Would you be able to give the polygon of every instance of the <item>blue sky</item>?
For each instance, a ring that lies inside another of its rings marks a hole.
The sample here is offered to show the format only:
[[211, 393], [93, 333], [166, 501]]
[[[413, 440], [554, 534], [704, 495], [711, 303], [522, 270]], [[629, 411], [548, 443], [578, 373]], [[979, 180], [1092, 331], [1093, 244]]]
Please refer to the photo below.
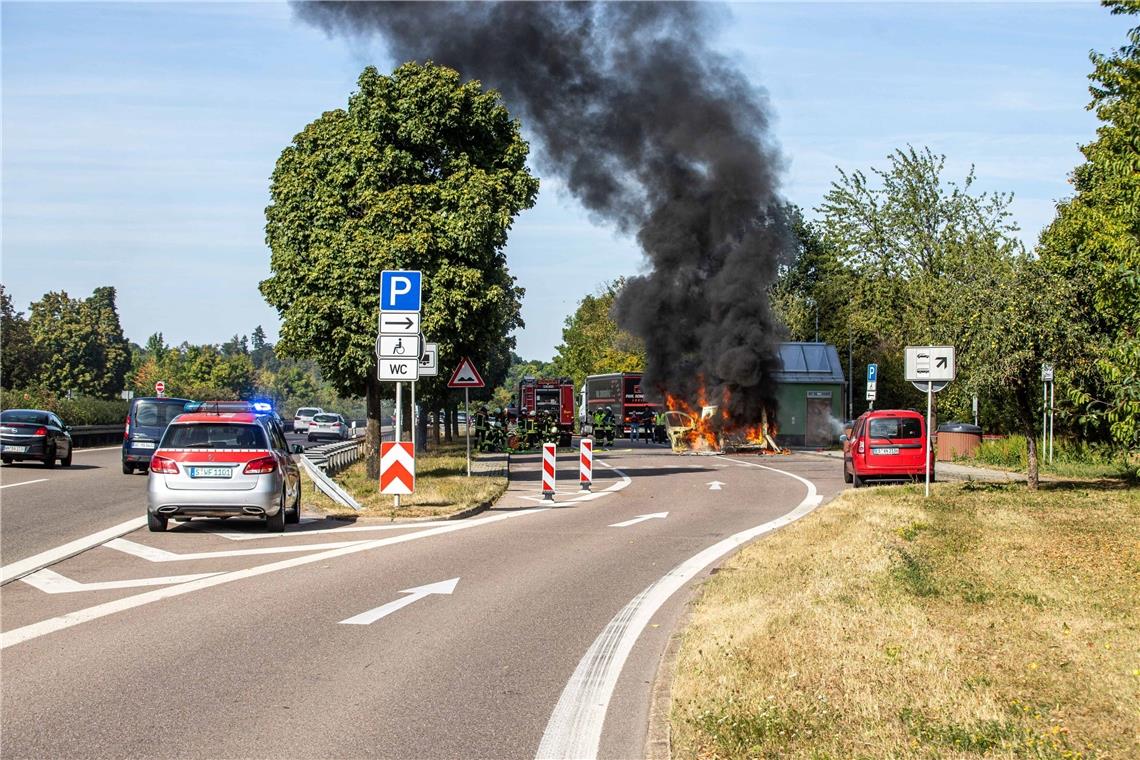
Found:
[[[293, 19], [289, 6], [276, 3], [2, 3], [3, 244], [0, 277], [21, 310], [50, 289], [84, 297], [100, 285], [115, 285], [125, 333], [138, 343], [160, 330], [169, 342], [220, 342], [261, 324], [275, 340], [278, 316], [261, 298], [256, 285], [269, 274], [263, 227], [269, 175], [283, 146], [322, 111], [343, 106], [363, 65], [394, 67], [382, 47], [333, 39]], [[1091, 3], [946, 4], [896, 3], [734, 4], [714, 47], [736, 56], [747, 75], [767, 92], [775, 115], [774, 136], [785, 156], [784, 195], [812, 214], [841, 166], [846, 171], [884, 165], [886, 154], [909, 143], [947, 154], [948, 177], [961, 178], [974, 164], [979, 188], [1015, 192], [1013, 211], [1029, 246], [1052, 217], [1054, 201], [1069, 195], [1068, 174], [1081, 158], [1076, 146], [1092, 139], [1097, 120], [1086, 109], [1090, 50], [1109, 51], [1124, 43], [1128, 22]], [[518, 351], [527, 358], [550, 359], [560, 341], [562, 323], [579, 299], [615, 277], [637, 273], [644, 265], [635, 243], [592, 221], [548, 174], [538, 204], [518, 218], [507, 250], [510, 267], [527, 291]]]

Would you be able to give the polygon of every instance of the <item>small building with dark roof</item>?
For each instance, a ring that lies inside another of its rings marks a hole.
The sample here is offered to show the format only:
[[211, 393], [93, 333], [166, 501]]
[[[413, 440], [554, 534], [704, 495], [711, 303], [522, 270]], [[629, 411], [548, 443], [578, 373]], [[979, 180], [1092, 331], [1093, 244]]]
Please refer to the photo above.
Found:
[[778, 431], [776, 438], [781, 445], [800, 446], [828, 446], [836, 443], [843, 428], [846, 380], [836, 347], [825, 343], [801, 342], [785, 342], [778, 347], [782, 368], [776, 375], [778, 411]]

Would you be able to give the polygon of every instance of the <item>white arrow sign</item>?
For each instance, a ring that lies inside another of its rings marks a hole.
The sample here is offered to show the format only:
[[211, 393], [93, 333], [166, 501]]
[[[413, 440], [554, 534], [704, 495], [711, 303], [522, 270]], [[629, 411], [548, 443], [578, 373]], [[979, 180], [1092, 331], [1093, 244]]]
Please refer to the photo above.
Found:
[[362, 613], [339, 622], [340, 624], [363, 625], [368, 625], [425, 597], [434, 594], [452, 594], [460, 578], [456, 578], [401, 591], [400, 593], [409, 595], [380, 607]]
[[661, 512], [659, 513], [647, 514], [619, 523], [610, 525], [609, 527], [628, 527], [635, 524], [652, 519], [665, 519], [669, 513], [667, 512]]
[[722, 490], [722, 486], [726, 484], [719, 481], [713, 481], [706, 484], [709, 485], [709, 490]]

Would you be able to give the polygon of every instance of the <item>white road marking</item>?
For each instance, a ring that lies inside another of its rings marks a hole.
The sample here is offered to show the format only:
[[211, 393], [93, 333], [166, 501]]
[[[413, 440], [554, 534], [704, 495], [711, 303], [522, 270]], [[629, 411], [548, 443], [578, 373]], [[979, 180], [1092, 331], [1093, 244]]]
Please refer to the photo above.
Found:
[[368, 625], [429, 595], [437, 594], [448, 595], [452, 594], [460, 578], [456, 578], [401, 591], [398, 593], [410, 595], [341, 621], [340, 624], [361, 625]]
[[312, 544], [279, 546], [259, 548], [198, 552], [181, 554], [132, 542], [124, 539], [115, 539], [104, 544], [105, 547], [117, 550], [153, 562], [165, 562], [263, 555], [340, 548], [363, 543], [363, 540], [343, 542], [332, 542]]
[[629, 520], [610, 525], [609, 527], [622, 528], [631, 526], [641, 522], [653, 519], [664, 519], [668, 516], [669, 512], [661, 512], [659, 513], [645, 514]]
[[19, 579], [45, 593], [52, 594], [110, 590], [138, 587], [177, 584], [212, 576], [220, 573], [203, 573], [186, 575], [86, 583], [73, 580], [46, 568]]
[[713, 481], [706, 484], [709, 485], [709, 490], [715, 490], [717, 491], [722, 490], [722, 486], [726, 484], [719, 481]]
[[[427, 527], [435, 527], [447, 525], [454, 521], [442, 520], [399, 523], [386, 523], [371, 525], [350, 525], [323, 530], [287, 532], [251, 532], [247, 533], [225, 532], [212, 525], [194, 526], [189, 529], [218, 536], [234, 541], [238, 541], [306, 537], [317, 537], [344, 533], [401, 530], [415, 530]], [[321, 518], [302, 518], [301, 525], [317, 522], [329, 522]], [[180, 527], [185, 528], [193, 523], [187, 523]]]
[[150, 591], [76, 611], [1, 633], [0, 650], [11, 646], [90, 621], [165, 599], [237, 581], [369, 550], [435, 536], [546, 511], [542, 508], [500, 514], [490, 517], [467, 521], [456, 521], [449, 525], [408, 534], [358, 543], [344, 547], [231, 572]]
[[596, 758], [608, 706], [622, 669], [635, 643], [654, 615], [671, 596], [706, 567], [746, 542], [798, 520], [815, 509], [822, 501], [813, 483], [795, 474], [774, 468], [739, 461], [743, 464], [760, 467], [794, 478], [807, 486], [807, 495], [792, 511], [776, 519], [735, 534], [707, 548], [674, 568], [635, 597], [610, 621], [582, 658], [564, 689], [547, 725], [536, 755], [539, 760], [550, 758]]
[[146, 517], [142, 516], [95, 533], [25, 559], [3, 566], [0, 570], [0, 584], [9, 582], [47, 566], [51, 565], [142, 527], [146, 524]]
[[0, 489], [45, 482], [49, 480], [46, 478], [41, 478], [32, 480], [8, 484], [0, 485]]
[[90, 448], [75, 448], [73, 453], [78, 454], [89, 452], [95, 452], [115, 450], [122, 450], [122, 444], [114, 446]]

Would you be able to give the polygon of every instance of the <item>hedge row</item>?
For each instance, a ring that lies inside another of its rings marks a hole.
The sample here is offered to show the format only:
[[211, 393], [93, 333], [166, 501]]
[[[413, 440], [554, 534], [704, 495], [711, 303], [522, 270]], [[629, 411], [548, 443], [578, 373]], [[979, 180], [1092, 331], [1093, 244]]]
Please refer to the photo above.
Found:
[[121, 423], [125, 420], [130, 402], [122, 399], [104, 399], [89, 397], [62, 398], [51, 392], [40, 389], [31, 389], [0, 390], [0, 405], [4, 409], [19, 408], [42, 409], [54, 412], [69, 426], [84, 425], [103, 425]]

